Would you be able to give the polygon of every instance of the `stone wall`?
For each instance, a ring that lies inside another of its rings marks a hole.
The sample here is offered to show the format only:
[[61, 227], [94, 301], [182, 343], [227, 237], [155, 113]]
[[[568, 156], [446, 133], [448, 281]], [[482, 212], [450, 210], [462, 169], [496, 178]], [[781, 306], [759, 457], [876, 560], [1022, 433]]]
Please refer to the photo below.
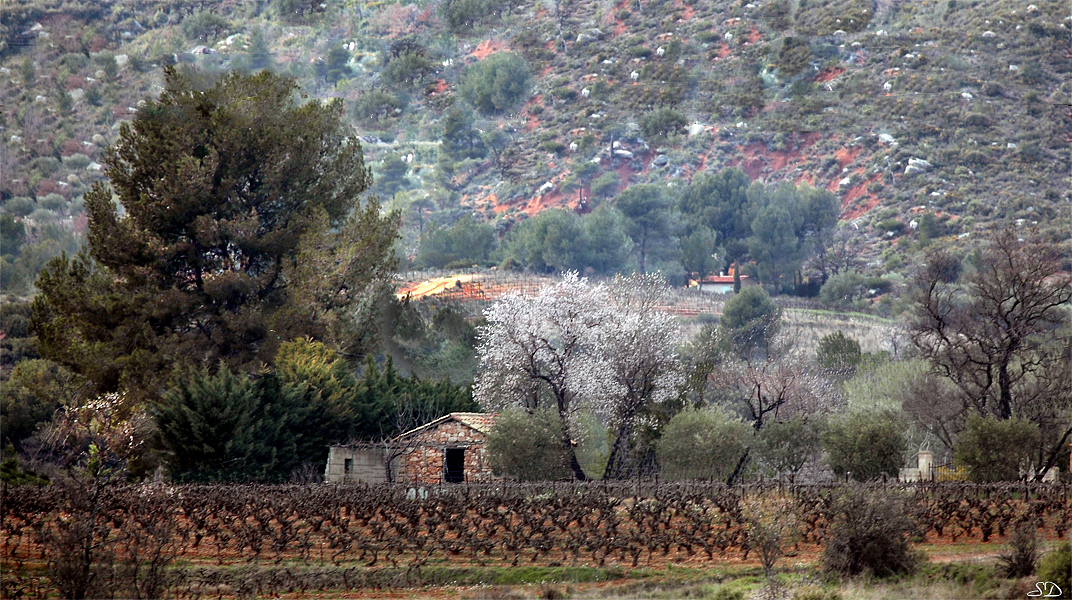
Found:
[[[383, 483], [387, 481], [387, 477], [384, 461], [384, 447], [360, 447], [334, 446], [329, 449], [329, 455], [325, 472], [325, 481], [331, 483], [352, 483], [356, 482], [373, 483]], [[398, 467], [397, 460], [392, 472], [397, 472]]]
[[418, 432], [410, 439], [401, 441], [406, 447], [403, 452], [400, 475], [402, 481], [417, 483], [436, 484], [444, 481], [444, 463], [446, 450], [461, 448], [465, 450], [464, 459], [464, 474], [466, 482], [486, 481], [493, 478], [486, 459], [486, 436], [472, 428], [456, 420], [451, 420], [434, 427]]

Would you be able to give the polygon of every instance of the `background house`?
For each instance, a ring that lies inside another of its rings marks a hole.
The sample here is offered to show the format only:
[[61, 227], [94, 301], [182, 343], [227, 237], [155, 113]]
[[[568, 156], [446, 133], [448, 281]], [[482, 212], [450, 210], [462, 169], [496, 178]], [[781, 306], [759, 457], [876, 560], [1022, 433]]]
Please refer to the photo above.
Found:
[[[734, 277], [732, 268], [729, 273], [721, 273], [718, 275], [707, 275], [702, 281], [690, 280], [689, 287], [696, 287], [703, 292], [722, 294], [732, 294], [734, 290]], [[756, 281], [747, 275], [740, 275], [740, 283], [742, 288], [757, 285]]]

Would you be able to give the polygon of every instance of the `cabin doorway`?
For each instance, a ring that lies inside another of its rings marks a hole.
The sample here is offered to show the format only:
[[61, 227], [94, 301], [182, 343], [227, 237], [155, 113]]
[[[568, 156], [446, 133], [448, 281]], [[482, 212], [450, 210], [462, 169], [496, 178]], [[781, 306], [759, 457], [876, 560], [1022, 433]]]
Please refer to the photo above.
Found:
[[444, 469], [444, 477], [446, 482], [451, 483], [463, 483], [465, 480], [464, 465], [464, 458], [465, 448], [451, 448], [445, 450]]

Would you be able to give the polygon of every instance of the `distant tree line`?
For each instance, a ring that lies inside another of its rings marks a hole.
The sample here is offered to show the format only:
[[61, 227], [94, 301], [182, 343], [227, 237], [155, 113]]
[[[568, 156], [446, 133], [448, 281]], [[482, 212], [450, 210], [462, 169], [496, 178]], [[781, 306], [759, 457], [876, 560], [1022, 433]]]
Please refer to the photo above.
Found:
[[[415, 263], [418, 267], [440, 267], [500, 263], [505, 267], [522, 268], [541, 273], [574, 270], [601, 276], [637, 270], [642, 273], [658, 270], [675, 280], [725, 271], [734, 264], [775, 291], [816, 296], [832, 270], [809, 267], [833, 243], [839, 211], [836, 198], [828, 191], [785, 183], [770, 185], [751, 181], [741, 169], [732, 168], [716, 173], [700, 173], [678, 194], [659, 184], [639, 184], [629, 188], [587, 213], [555, 208], [518, 221], [500, 238], [492, 226], [467, 217], [446, 226], [439, 225], [422, 235]], [[479, 136], [450, 133], [450, 151], [455, 154], [479, 147]], [[466, 125], [451, 126], [451, 118], [462, 119], [461, 114], [447, 119], [449, 132]], [[600, 201], [590, 197], [588, 207]]]

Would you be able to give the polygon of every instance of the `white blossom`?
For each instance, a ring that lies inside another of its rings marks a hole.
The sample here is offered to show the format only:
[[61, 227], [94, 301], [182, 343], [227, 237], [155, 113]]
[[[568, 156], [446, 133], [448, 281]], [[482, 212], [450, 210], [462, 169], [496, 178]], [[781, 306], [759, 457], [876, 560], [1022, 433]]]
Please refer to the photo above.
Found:
[[480, 367], [473, 395], [485, 409], [498, 410], [517, 406], [529, 411], [548, 408], [557, 412], [562, 420], [564, 443], [577, 440], [580, 435], [576, 420], [579, 411], [595, 413], [616, 435], [608, 474], [621, 460], [630, 436], [648, 404], [659, 403], [676, 396], [682, 378], [675, 349], [678, 333], [674, 317], [656, 309], [667, 288], [659, 276], [637, 276], [617, 279], [612, 286], [592, 284], [570, 272], [557, 284], [543, 288], [535, 298], [515, 293], [503, 297], [485, 312], [488, 323], [482, 330], [479, 348]]

